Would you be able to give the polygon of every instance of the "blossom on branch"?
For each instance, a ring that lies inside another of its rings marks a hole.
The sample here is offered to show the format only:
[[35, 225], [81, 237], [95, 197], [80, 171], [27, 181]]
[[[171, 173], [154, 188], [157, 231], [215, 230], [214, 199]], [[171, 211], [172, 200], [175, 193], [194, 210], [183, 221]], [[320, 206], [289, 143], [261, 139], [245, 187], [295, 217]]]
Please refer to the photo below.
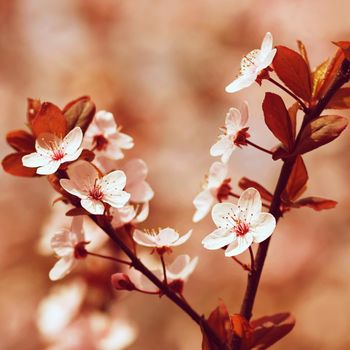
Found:
[[241, 65], [240, 72], [237, 78], [230, 83], [224, 90], [229, 93], [234, 93], [253, 84], [262, 70], [270, 66], [277, 51], [277, 50], [273, 48], [273, 41], [272, 34], [268, 32], [264, 38], [260, 49], [255, 49], [248, 53], [241, 61]]
[[42, 175], [49, 175], [55, 173], [62, 163], [74, 161], [79, 157], [82, 151], [81, 145], [83, 138], [83, 134], [80, 127], [76, 127], [68, 133], [63, 139], [51, 133], [43, 133], [38, 136], [35, 143], [36, 152], [26, 155], [22, 157], [22, 162], [25, 167], [33, 168], [37, 168], [36, 173]]
[[244, 102], [241, 107], [241, 111], [236, 108], [230, 108], [228, 113], [226, 115], [225, 122], [225, 126], [222, 128], [223, 134], [219, 136], [219, 140], [211, 147], [210, 152], [211, 156], [221, 156], [221, 160], [223, 163], [227, 163], [232, 153], [237, 147], [241, 147], [243, 145], [247, 145], [247, 138], [251, 136], [247, 133], [248, 127], [246, 127], [248, 119], [248, 106], [247, 102]]
[[123, 149], [131, 149], [134, 145], [133, 138], [126, 134], [120, 132], [120, 129], [118, 128], [112, 113], [105, 111], [98, 111], [85, 134], [84, 140], [87, 146], [94, 149], [98, 156], [104, 157], [117, 160], [124, 158]]
[[231, 180], [226, 178], [228, 170], [226, 164], [219, 162], [215, 162], [211, 165], [207, 179], [202, 191], [197, 195], [193, 201], [196, 211], [193, 217], [193, 221], [197, 222], [204, 218], [209, 212], [211, 208], [215, 201], [220, 201], [227, 200], [231, 189], [230, 182]]
[[277, 222], [272, 214], [261, 212], [262, 206], [261, 198], [259, 192], [253, 188], [249, 188], [242, 193], [237, 205], [230, 203], [219, 203], [214, 206], [212, 210], [212, 217], [214, 222], [218, 228], [203, 239], [202, 243], [206, 249], [213, 250], [220, 249], [227, 246], [225, 255], [229, 257], [237, 255], [249, 248], [252, 243], [260, 243], [269, 237], [274, 231]]
[[55, 253], [60, 259], [54, 266], [50, 271], [49, 278], [54, 281], [61, 279], [72, 271], [72, 270], [76, 265], [79, 259], [84, 257], [79, 252], [79, 246], [86, 244], [85, 240], [85, 236], [83, 230], [83, 216], [77, 216], [73, 218], [72, 223], [70, 229], [64, 229], [53, 236], [51, 240], [51, 246]]
[[121, 208], [127, 203], [130, 197], [129, 193], [123, 191], [126, 183], [126, 177], [123, 171], [117, 170], [110, 173], [100, 178], [98, 171], [93, 165], [85, 161], [79, 161], [70, 166], [67, 172], [69, 176], [69, 179], [61, 179], [60, 184], [67, 192], [80, 198], [82, 207], [84, 208], [89, 212], [96, 215], [102, 215], [105, 210], [105, 203], [106, 203], [115, 208]]

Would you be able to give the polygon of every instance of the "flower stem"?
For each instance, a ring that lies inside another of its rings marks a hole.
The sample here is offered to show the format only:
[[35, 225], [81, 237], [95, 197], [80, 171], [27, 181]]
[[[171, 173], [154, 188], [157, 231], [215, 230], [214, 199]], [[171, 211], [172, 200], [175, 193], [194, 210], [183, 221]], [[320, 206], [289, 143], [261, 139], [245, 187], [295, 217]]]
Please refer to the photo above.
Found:
[[240, 261], [239, 259], [234, 256], [232, 256], [232, 259], [237, 263], [246, 271], [247, 271], [251, 272], [251, 268], [246, 264]]
[[168, 285], [167, 276], [165, 263], [164, 258], [164, 254], [160, 254], [160, 258], [162, 266], [164, 279], [164, 282], [166, 286]]
[[266, 80], [268, 80], [278, 87], [284, 91], [292, 97], [299, 103], [302, 108], [302, 110], [306, 113], [308, 112], [308, 108], [307, 107], [302, 100], [291, 91], [277, 81], [270, 77]]
[[266, 149], [258, 145], [247, 139], [246, 140], [247, 144], [248, 144], [258, 149], [259, 150], [271, 155], [273, 155], [273, 152]]
[[101, 258], [112, 261], [123, 264], [127, 265], [131, 267], [132, 266], [132, 262], [130, 262], [120, 259], [109, 256], [104, 255], [90, 252], [88, 251], [86, 251], [87, 255], [93, 256], [96, 257]]

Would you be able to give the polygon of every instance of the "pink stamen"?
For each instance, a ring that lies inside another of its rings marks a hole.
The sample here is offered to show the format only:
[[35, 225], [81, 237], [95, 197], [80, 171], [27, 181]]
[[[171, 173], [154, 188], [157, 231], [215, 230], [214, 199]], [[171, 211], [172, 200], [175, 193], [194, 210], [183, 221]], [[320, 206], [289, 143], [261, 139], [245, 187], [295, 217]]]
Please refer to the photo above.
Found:
[[104, 196], [104, 195], [101, 189], [101, 186], [96, 184], [96, 180], [94, 186], [89, 192], [89, 197], [92, 199], [97, 200], [101, 200]]
[[244, 222], [240, 221], [237, 221], [237, 223], [235, 227], [233, 228], [237, 236], [243, 236], [247, 233], [249, 232], [249, 225]]
[[56, 161], [58, 161], [62, 159], [65, 155], [64, 151], [61, 149], [53, 149], [52, 151], [51, 158]]

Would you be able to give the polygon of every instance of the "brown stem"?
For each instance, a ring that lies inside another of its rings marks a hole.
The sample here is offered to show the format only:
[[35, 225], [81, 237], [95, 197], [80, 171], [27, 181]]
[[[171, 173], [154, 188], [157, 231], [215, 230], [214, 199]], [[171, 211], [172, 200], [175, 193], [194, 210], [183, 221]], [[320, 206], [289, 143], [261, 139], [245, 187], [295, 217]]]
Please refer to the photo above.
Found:
[[162, 266], [163, 274], [164, 281], [165, 285], [168, 285], [167, 276], [165, 263], [164, 259], [164, 255], [162, 254], [160, 254], [160, 258]]
[[255, 269], [255, 264], [253, 251], [251, 246], [249, 246], [249, 250], [251, 262], [251, 270], [254, 271]]
[[268, 154], [273, 155], [273, 152], [266, 149], [258, 145], [247, 139], [246, 138], [246, 143]]
[[224, 343], [221, 340], [214, 330], [209, 325], [203, 316], [199, 315], [192, 307], [174, 292], [150, 271], [134, 254], [118, 235], [118, 229], [114, 230], [109, 221], [105, 217], [89, 215], [92, 219], [130, 259], [133, 267], [144, 275], [154, 284], [158, 287], [161, 292], [161, 294], [166, 296], [192, 318], [203, 330], [212, 343], [216, 346], [218, 350], [229, 350], [228, 346]]
[[94, 253], [87, 251], [86, 250], [86, 254], [92, 256], [101, 258], [115, 262], [128, 265], [128, 266], [132, 266], [132, 263], [124, 260], [108, 256], [100, 254]]
[[[247, 320], [250, 320], [255, 299], [260, 279], [267, 253], [270, 241], [270, 237], [260, 244], [255, 259], [255, 271], [248, 275], [248, 281], [240, 312]], [[340, 71], [329, 90], [327, 92], [312, 109], [307, 112], [304, 117], [303, 122], [296, 140], [296, 145], [300, 140], [300, 136], [303, 130], [309, 122], [318, 117], [326, 107], [329, 102], [338, 89], [344, 84], [349, 81], [350, 73], [350, 61], [344, 59]], [[281, 195], [286, 186], [295, 162], [297, 156], [295, 156], [284, 160], [284, 161], [271, 203], [270, 212], [276, 219], [277, 222], [282, 215], [280, 207], [281, 205]]]
[[251, 268], [246, 264], [240, 261], [239, 259], [234, 256], [232, 256], [232, 259], [237, 263], [246, 271], [247, 271], [251, 272]]

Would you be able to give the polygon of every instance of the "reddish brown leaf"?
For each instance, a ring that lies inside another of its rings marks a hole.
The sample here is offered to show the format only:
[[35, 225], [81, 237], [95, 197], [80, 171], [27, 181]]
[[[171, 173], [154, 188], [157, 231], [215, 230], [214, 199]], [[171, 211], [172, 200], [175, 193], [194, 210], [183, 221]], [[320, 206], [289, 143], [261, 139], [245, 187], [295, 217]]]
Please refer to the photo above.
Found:
[[339, 116], [331, 115], [322, 116], [312, 121], [306, 126], [301, 135], [300, 141], [297, 147], [296, 152], [298, 154], [302, 154], [310, 151], [330, 142], [339, 136], [346, 127], [348, 123], [347, 119], [343, 117]]
[[76, 216], [85, 215], [89, 215], [89, 213], [83, 208], [79, 207], [77, 208], [73, 208], [67, 211], [65, 215], [68, 216]]
[[319, 197], [307, 197], [301, 199], [294, 203], [296, 206], [301, 207], [309, 207], [317, 211], [320, 211], [326, 209], [330, 209], [334, 208], [337, 204], [337, 202], [332, 200]]
[[231, 319], [232, 327], [234, 334], [241, 338], [244, 341], [249, 341], [252, 335], [253, 331], [253, 329], [250, 324], [248, 320], [245, 319], [242, 315], [238, 314], [233, 314], [232, 316], [231, 314]]
[[249, 349], [248, 347], [243, 350], [250, 349], [262, 350], [266, 349], [278, 341], [285, 336], [294, 328], [295, 324], [295, 319], [290, 313], [286, 312], [287, 313], [281, 313], [270, 316], [265, 316], [258, 319], [252, 321], [251, 325], [254, 329]]
[[41, 107], [41, 103], [40, 100], [36, 99], [28, 98], [27, 101], [27, 118], [29, 126], [31, 126], [32, 121], [35, 117], [39, 111]]
[[32, 129], [35, 136], [37, 136], [42, 133], [51, 133], [63, 138], [67, 131], [67, 123], [65, 118], [63, 114], [59, 108], [53, 104], [49, 102], [42, 103], [42, 105], [40, 110], [32, 121]]
[[332, 98], [328, 104], [326, 108], [331, 109], [350, 109], [350, 87], [345, 87], [347, 88], [342, 88], [337, 91]]
[[291, 126], [293, 138], [294, 141], [296, 134], [297, 114], [299, 107], [300, 107], [298, 101], [288, 108], [288, 112], [291, 122]]
[[330, 64], [330, 60], [328, 59], [316, 67], [312, 74], [312, 96], [316, 98], [317, 100], [317, 97], [321, 88], [324, 83], [328, 68]]
[[273, 62], [273, 66], [275, 71], [278, 76], [287, 87], [298, 96], [304, 100], [309, 101], [311, 97], [311, 86], [309, 70], [307, 64], [303, 58], [300, 54], [286, 47], [282, 46], [277, 46], [277, 52], [274, 58]]
[[[213, 310], [209, 316], [207, 321], [209, 325], [217, 334], [221, 340], [225, 343], [225, 342], [229, 343], [233, 334], [232, 326], [229, 314], [227, 309], [224, 303], [220, 300], [219, 306]], [[202, 330], [203, 335], [202, 350], [217, 350], [217, 347], [210, 343], [210, 342], [204, 331]]]
[[308, 68], [309, 74], [311, 77], [311, 71], [309, 62], [307, 52], [305, 46], [302, 41], [298, 40], [297, 39], [297, 43], [300, 54], [304, 60]]
[[6, 140], [9, 145], [16, 150], [20, 152], [25, 152], [30, 153], [35, 151], [35, 140], [33, 136], [27, 132], [23, 130], [16, 130], [9, 132], [6, 136]]
[[257, 190], [258, 190], [262, 198], [263, 199], [271, 203], [273, 196], [267, 189], [266, 190], [263, 186], [256, 182], [245, 177], [244, 177], [240, 179], [238, 185], [240, 188], [244, 190], [250, 188], [248, 187], [253, 187]]
[[284, 147], [282, 144], [278, 144], [278, 145], [274, 147], [271, 151], [273, 152], [272, 159], [275, 160], [287, 158], [290, 154]]
[[77, 126], [81, 128], [84, 133], [92, 120], [96, 110], [95, 105], [91, 100], [89, 96], [83, 96], [73, 101], [72, 101], [65, 106], [63, 110], [63, 113], [67, 121], [67, 126], [68, 130], [70, 130]]
[[263, 107], [265, 122], [268, 127], [272, 132], [282, 143], [290, 151], [293, 147], [294, 140], [293, 136], [292, 123], [287, 109], [282, 99], [279, 95], [273, 93], [267, 92], [264, 99], [262, 107]]
[[283, 195], [286, 197], [287, 201], [293, 201], [300, 197], [301, 194], [306, 191], [306, 186], [308, 179], [308, 175], [306, 167], [303, 160], [301, 156], [298, 156], [296, 160], [288, 181], [288, 182]]
[[334, 44], [341, 48], [345, 56], [349, 61], [350, 59], [350, 41], [340, 41], [338, 42], [334, 42]]
[[2, 165], [4, 170], [8, 173], [12, 175], [26, 177], [30, 177], [39, 176], [36, 174], [36, 170], [37, 169], [33, 168], [24, 167], [22, 163], [22, 157], [27, 154], [29, 153], [26, 152], [17, 152], [19, 153], [14, 153], [6, 156], [2, 161]]

